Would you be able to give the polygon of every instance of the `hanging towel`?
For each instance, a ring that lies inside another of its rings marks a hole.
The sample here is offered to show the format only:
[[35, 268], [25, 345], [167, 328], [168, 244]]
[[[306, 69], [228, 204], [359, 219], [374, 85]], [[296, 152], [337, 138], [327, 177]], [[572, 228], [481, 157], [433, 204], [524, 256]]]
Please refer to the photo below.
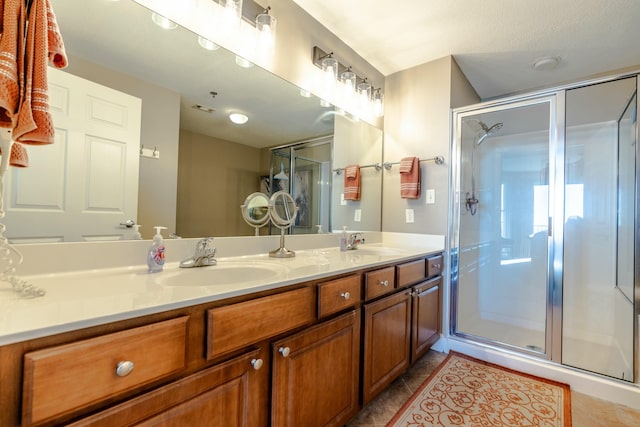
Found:
[[344, 168], [344, 200], [360, 201], [361, 190], [360, 167], [357, 165], [349, 165]]
[[0, 25], [0, 127], [7, 128], [13, 128], [15, 124], [15, 118], [20, 104], [23, 73], [24, 56], [22, 54], [24, 47], [24, 31], [26, 23], [26, 12], [23, 0], [0, 0], [0, 11], [2, 18]]
[[418, 157], [406, 157], [401, 160], [400, 165], [400, 192], [402, 198], [413, 199], [420, 198], [421, 189], [420, 184], [421, 173], [420, 168], [420, 161]]
[[66, 56], [54, 14], [51, 8], [49, 0], [33, 0], [29, 16], [29, 23], [27, 31], [25, 56], [26, 62], [25, 82], [22, 102], [19, 108], [16, 126], [13, 133], [14, 140], [27, 144], [49, 144], [54, 142], [54, 126], [49, 110], [48, 100], [47, 63], [58, 68], [64, 68], [67, 64]]
[[[11, 147], [10, 159], [9, 160], [9, 165], [16, 167], [28, 167], [28, 154], [26, 148], [22, 144], [14, 142]], [[0, 150], [0, 155], [2, 154], [2, 150]]]

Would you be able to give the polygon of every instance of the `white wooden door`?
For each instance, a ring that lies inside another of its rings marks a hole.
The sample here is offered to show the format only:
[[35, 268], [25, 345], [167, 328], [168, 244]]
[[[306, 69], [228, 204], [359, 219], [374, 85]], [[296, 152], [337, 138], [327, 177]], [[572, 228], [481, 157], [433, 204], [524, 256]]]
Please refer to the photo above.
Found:
[[118, 240], [126, 230], [119, 224], [129, 219], [137, 220], [138, 179], [141, 117], [141, 103], [140, 99], [53, 68], [49, 67], [49, 85], [50, 107], [55, 127], [55, 144], [40, 146], [27, 146], [29, 157], [29, 168], [10, 168], [6, 178], [4, 199], [6, 216], [2, 222], [6, 224], [6, 236], [14, 243], [72, 241]]

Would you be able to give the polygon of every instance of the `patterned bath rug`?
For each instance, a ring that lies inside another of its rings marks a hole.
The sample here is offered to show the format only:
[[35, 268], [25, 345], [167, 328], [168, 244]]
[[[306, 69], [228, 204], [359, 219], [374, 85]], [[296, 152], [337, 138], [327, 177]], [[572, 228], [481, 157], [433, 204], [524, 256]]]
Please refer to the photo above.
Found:
[[442, 363], [418, 389], [388, 424], [387, 427], [535, 427], [571, 427], [570, 391], [568, 385], [526, 374], [486, 362], [455, 352], [451, 352]]

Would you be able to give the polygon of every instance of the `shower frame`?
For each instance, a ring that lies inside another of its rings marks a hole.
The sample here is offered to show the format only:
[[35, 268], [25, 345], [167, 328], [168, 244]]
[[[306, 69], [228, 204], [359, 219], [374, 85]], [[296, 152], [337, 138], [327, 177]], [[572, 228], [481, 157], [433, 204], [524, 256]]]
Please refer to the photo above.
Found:
[[[566, 91], [591, 85], [609, 82], [629, 77], [636, 77], [636, 91], [640, 94], [640, 69], [629, 72], [609, 75], [605, 77], [583, 81], [529, 93], [524, 93], [484, 102], [452, 110], [451, 131], [451, 158], [449, 226], [448, 245], [450, 258], [448, 335], [449, 339], [472, 343], [544, 359], [567, 368], [582, 371], [562, 363], [563, 254], [564, 229], [565, 131]], [[460, 219], [461, 212], [464, 208], [465, 192], [461, 187], [462, 121], [463, 117], [521, 106], [530, 105], [537, 102], [550, 102], [549, 161], [553, 167], [549, 172], [549, 187], [553, 194], [549, 199], [549, 216], [547, 310], [545, 338], [546, 346], [544, 356], [539, 353], [485, 338], [458, 332], [457, 327], [458, 272]], [[634, 298], [633, 317], [633, 384], [640, 385], [640, 231], [640, 161], [636, 161], [635, 210]], [[636, 126], [636, 159], [640, 160], [640, 126]], [[600, 376], [615, 381], [620, 380], [592, 372], [587, 372], [595, 376]]]

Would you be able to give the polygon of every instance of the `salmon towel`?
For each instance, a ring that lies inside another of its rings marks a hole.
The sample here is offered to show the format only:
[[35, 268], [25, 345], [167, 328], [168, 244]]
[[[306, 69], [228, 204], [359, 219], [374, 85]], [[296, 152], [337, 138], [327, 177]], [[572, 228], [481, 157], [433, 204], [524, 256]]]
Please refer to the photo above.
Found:
[[0, 0], [0, 11], [2, 18], [0, 25], [0, 128], [13, 128], [15, 124], [15, 118], [21, 98], [24, 56], [22, 54], [24, 47], [24, 33], [26, 22], [26, 12], [23, 0]]
[[421, 191], [420, 184], [421, 175], [420, 166], [420, 161], [418, 157], [406, 157], [401, 160], [400, 165], [400, 190], [402, 198], [413, 199], [420, 198]]
[[361, 194], [361, 188], [360, 167], [357, 165], [349, 165], [344, 168], [345, 177], [344, 178], [344, 199], [346, 200], [359, 201]]
[[27, 144], [49, 144], [54, 142], [54, 125], [49, 111], [48, 98], [47, 63], [57, 68], [64, 68], [67, 64], [66, 54], [60, 33], [49, 0], [33, 0], [29, 16], [29, 22], [27, 30], [25, 56], [26, 67], [21, 102], [13, 134], [14, 140]]

